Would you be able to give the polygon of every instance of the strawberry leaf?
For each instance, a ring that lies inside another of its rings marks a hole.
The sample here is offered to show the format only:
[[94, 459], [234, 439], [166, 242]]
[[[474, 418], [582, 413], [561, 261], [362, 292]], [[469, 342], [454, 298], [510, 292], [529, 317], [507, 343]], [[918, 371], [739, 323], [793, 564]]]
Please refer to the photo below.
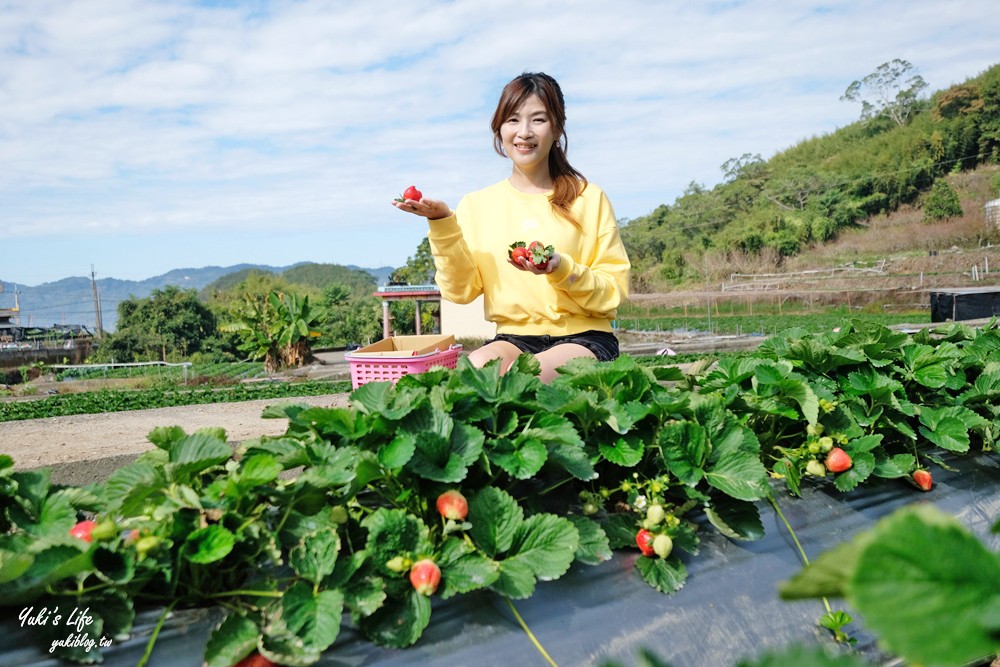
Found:
[[567, 517], [579, 531], [579, 542], [575, 558], [579, 561], [589, 565], [595, 565], [611, 559], [612, 553], [608, 537], [598, 523], [587, 517], [573, 515]]
[[313, 586], [304, 581], [296, 581], [282, 595], [280, 617], [286, 629], [298, 637], [310, 651], [323, 651], [333, 644], [339, 634], [343, 607], [343, 593], [338, 590], [328, 590], [314, 591]]
[[256, 649], [260, 631], [256, 623], [240, 612], [233, 612], [228, 615], [209, 637], [204, 657], [206, 667], [231, 667]]
[[551, 580], [562, 576], [573, 562], [579, 543], [579, 532], [569, 520], [550, 514], [538, 514], [530, 517], [517, 528], [508, 556], [500, 562], [500, 577], [490, 588], [513, 599], [524, 599], [533, 593], [536, 579]]
[[319, 584], [324, 578], [333, 572], [341, 546], [339, 536], [335, 530], [328, 528], [304, 536], [298, 544], [290, 550], [288, 560], [291, 567], [299, 576], [315, 584]]
[[438, 563], [442, 573], [442, 583], [439, 593], [443, 599], [489, 586], [499, 577], [499, 563], [480, 554], [469, 543], [457, 538], [448, 538], [442, 547]]
[[494, 487], [486, 487], [469, 501], [468, 521], [472, 523], [470, 534], [476, 544], [492, 557], [510, 549], [517, 530], [523, 521], [523, 510], [509, 494]]
[[764, 527], [757, 507], [752, 503], [735, 499], [725, 495], [716, 495], [705, 507], [706, 516], [715, 528], [726, 537], [739, 540], [757, 540], [764, 536]]
[[545, 447], [537, 438], [526, 438], [522, 435], [515, 440], [500, 438], [492, 442], [489, 451], [490, 460], [498, 465], [515, 479], [527, 479], [533, 477], [543, 466], [547, 458], [547, 451]]
[[405, 432], [400, 432], [393, 439], [379, 448], [377, 456], [380, 464], [388, 469], [399, 469], [406, 465], [411, 459], [416, 450], [416, 437], [413, 433]]
[[633, 467], [641, 461], [645, 448], [642, 438], [636, 434], [628, 434], [599, 445], [599, 450], [602, 456], [611, 463], [626, 467]]
[[362, 526], [368, 530], [368, 535], [365, 549], [371, 556], [378, 571], [393, 578], [397, 573], [387, 568], [386, 563], [398, 556], [407, 556], [413, 559], [433, 552], [433, 547], [429, 539], [429, 529], [422, 521], [400, 509], [391, 509], [380, 508], [370, 515], [362, 522]]
[[189, 534], [183, 546], [183, 552], [187, 560], [195, 563], [206, 564], [218, 561], [226, 557], [232, 550], [236, 542], [235, 536], [232, 532], [220, 525], [210, 525], [204, 528], [199, 529]]
[[848, 492], [854, 490], [860, 484], [867, 480], [874, 470], [876, 465], [874, 455], [869, 452], [859, 452], [852, 455], [852, 467], [845, 471], [836, 475], [834, 482], [835, 487], [842, 492]]
[[[866, 625], [876, 632], [886, 647], [913, 663], [936, 664], [966, 664], [996, 653], [996, 636], [980, 622], [982, 614], [992, 608], [1000, 590], [1000, 560], [954, 518], [929, 505], [903, 508], [872, 528], [872, 538], [860, 554], [848, 585], [848, 599], [864, 617]], [[941, 619], [948, 619], [947, 632], [942, 632]]]
[[666, 559], [643, 557], [638, 557], [635, 563], [637, 569], [644, 580], [652, 587], [660, 592], [668, 594], [679, 590], [684, 586], [687, 576], [687, 570], [683, 563], [674, 555]]
[[767, 472], [752, 445], [745, 444], [756, 440], [747, 430], [735, 423], [730, 423], [721, 436], [713, 439], [714, 448], [705, 471], [705, 477], [709, 485], [737, 499], [749, 501], [758, 500], [767, 496], [770, 490], [767, 480]]
[[361, 620], [359, 627], [363, 634], [374, 643], [388, 648], [406, 648], [418, 640], [429, 623], [431, 615], [431, 603], [429, 598], [410, 589], [401, 595], [388, 598], [385, 604], [372, 614]]

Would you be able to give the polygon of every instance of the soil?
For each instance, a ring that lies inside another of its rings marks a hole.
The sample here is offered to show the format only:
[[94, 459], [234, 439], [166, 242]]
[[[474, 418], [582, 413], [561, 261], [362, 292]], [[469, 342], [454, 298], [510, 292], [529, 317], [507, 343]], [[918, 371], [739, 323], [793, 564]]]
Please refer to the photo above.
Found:
[[146, 437], [156, 427], [179, 426], [189, 433], [208, 427], [221, 427], [225, 429], [228, 441], [232, 444], [267, 435], [279, 435], [285, 432], [287, 419], [262, 419], [261, 414], [268, 405], [287, 402], [329, 407], [348, 405], [348, 394], [331, 394], [318, 396], [276, 400], [264, 400], [235, 403], [185, 406], [100, 414], [67, 416], [0, 423], [0, 452], [11, 455], [18, 470], [46, 467], [51, 468], [53, 481], [65, 484], [80, 485], [103, 481], [116, 469], [128, 463], [140, 454], [154, 447]]

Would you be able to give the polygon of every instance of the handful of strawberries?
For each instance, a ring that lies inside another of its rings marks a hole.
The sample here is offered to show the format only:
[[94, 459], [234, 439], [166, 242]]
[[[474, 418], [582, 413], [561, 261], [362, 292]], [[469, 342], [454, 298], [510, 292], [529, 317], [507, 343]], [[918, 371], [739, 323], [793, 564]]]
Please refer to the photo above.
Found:
[[508, 252], [508, 258], [517, 263], [521, 259], [528, 259], [538, 270], [545, 270], [555, 251], [552, 245], [545, 246], [541, 241], [534, 241], [529, 244], [527, 244], [521, 240], [510, 245]]

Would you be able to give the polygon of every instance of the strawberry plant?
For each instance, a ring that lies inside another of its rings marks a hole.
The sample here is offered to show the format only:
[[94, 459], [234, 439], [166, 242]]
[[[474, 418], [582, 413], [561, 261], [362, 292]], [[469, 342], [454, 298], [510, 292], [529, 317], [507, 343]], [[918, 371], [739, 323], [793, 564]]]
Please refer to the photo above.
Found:
[[[137, 607], [223, 605], [228, 612], [206, 645], [205, 664], [225, 667], [254, 654], [279, 664], [312, 664], [334, 645], [344, 622], [378, 645], [401, 649], [417, 641], [431, 621], [432, 600], [486, 590], [509, 601], [530, 597], [540, 582], [562, 577], [572, 565], [606, 562], [614, 549], [642, 550], [634, 569], [651, 587], [669, 594], [685, 584], [688, 561], [699, 553], [701, 516], [726, 538], [756, 540], [764, 531], [757, 503], [773, 499], [771, 478], [797, 495], [805, 483], [829, 484], [846, 493], [874, 477], [919, 480], [916, 472], [947, 464], [944, 458], [994, 446], [1000, 419], [1000, 340], [994, 325], [975, 331], [954, 324], [912, 337], [859, 322], [825, 334], [788, 333], [768, 341], [753, 355], [693, 366], [686, 375], [675, 368], [647, 366], [626, 355], [605, 364], [579, 358], [565, 365], [552, 383], [540, 383], [537, 361], [524, 354], [503, 374], [497, 361], [478, 369], [462, 358], [458, 366], [361, 386], [350, 395], [350, 405], [331, 409], [290, 403], [267, 408], [263, 417], [288, 421], [284, 435], [245, 441], [234, 451], [219, 428], [189, 434], [174, 426], [155, 429], [149, 437], [155, 449], [113, 473], [105, 484], [79, 488], [55, 487], [45, 471], [14, 472], [11, 457], [0, 457], [0, 600], [12, 606], [29, 602], [88, 604], [95, 611], [93, 631], [127, 636]], [[80, 521], [90, 521], [89, 543], [70, 534]], [[845, 620], [830, 613], [823, 624], [838, 632]], [[61, 657], [81, 659], [68, 648]]]

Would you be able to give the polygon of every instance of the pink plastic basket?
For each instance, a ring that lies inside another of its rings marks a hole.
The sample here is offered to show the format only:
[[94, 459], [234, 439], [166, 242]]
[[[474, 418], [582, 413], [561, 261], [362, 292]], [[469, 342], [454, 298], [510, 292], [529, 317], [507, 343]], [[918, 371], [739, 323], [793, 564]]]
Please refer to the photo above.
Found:
[[345, 358], [349, 362], [352, 384], [354, 389], [368, 382], [387, 381], [395, 382], [404, 375], [423, 373], [436, 366], [454, 369], [456, 366], [458, 357], [463, 345], [453, 345], [449, 349], [410, 357], [356, 357], [346, 353]]

